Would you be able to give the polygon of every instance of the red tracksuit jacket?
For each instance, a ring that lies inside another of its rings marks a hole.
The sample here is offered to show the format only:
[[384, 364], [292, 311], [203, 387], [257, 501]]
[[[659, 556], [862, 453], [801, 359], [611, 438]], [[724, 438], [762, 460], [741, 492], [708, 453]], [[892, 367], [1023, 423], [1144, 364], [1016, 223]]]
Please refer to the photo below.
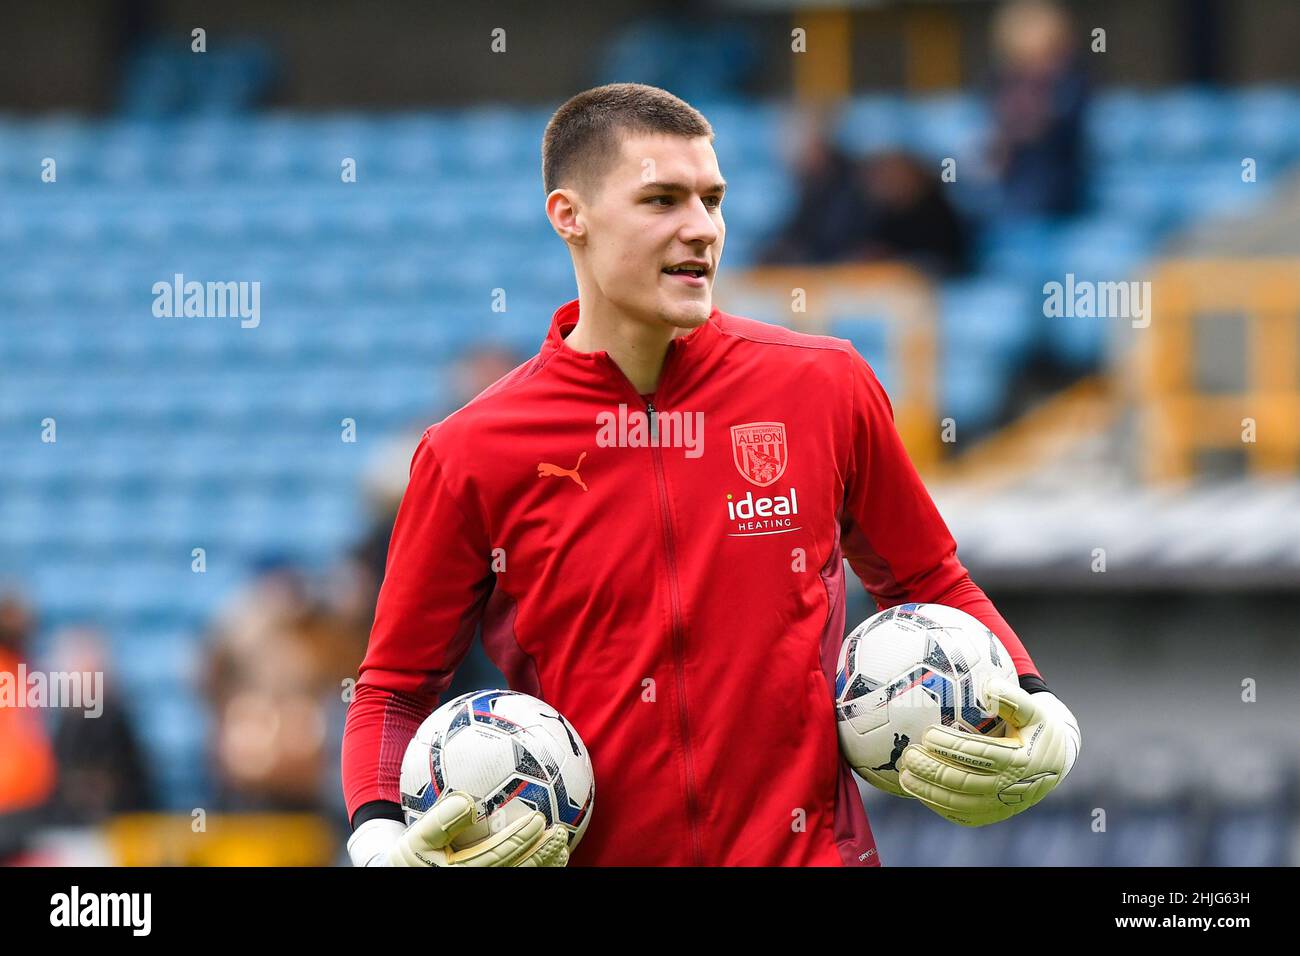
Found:
[[839, 752], [833, 698], [834, 667], [845, 628], [845, 557], [880, 609], [913, 600], [963, 608], [999, 635], [1022, 676], [1038, 674], [1025, 648], [956, 558], [954, 541], [903, 449], [887, 396], [868, 365], [846, 340], [803, 334], [715, 310], [706, 324], [671, 341], [656, 393], [642, 397], [605, 352], [578, 353], [562, 341], [579, 316], [576, 300], [558, 309], [540, 353], [422, 435], [395, 525], [374, 625], [344, 732], [343, 775], [349, 816], [369, 801], [399, 801], [399, 763], [416, 727], [435, 706], [481, 622], [486, 651], [516, 689], [544, 699], [568, 718], [588, 745], [597, 781], [593, 816], [572, 865], [879, 865], [879, 856], [853, 776]]

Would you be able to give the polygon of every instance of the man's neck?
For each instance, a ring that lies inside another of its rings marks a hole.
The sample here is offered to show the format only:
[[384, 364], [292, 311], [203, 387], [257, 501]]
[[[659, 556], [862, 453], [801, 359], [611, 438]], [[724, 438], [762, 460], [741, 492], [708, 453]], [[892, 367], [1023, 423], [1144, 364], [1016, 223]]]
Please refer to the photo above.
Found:
[[659, 322], [642, 322], [595, 308], [590, 309], [580, 300], [578, 322], [565, 338], [565, 343], [576, 351], [583, 352], [605, 351], [640, 394], [651, 394], [657, 387], [669, 343], [675, 336], [688, 332]]

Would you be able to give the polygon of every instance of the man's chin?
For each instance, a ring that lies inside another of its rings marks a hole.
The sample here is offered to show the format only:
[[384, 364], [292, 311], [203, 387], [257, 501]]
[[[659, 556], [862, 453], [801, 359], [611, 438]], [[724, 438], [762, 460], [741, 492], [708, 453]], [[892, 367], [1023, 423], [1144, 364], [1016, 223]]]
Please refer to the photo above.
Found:
[[660, 319], [674, 328], [686, 330], [694, 329], [706, 323], [712, 311], [712, 302], [710, 297], [697, 302], [683, 303], [673, 303], [660, 310]]

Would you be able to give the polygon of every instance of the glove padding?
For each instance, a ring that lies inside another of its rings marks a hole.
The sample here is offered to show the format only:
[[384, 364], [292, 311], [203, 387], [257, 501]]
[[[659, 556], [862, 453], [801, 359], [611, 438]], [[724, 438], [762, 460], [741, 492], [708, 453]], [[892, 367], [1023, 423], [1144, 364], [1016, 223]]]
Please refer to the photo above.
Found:
[[1049, 691], [1031, 694], [1003, 678], [992, 678], [985, 687], [985, 695], [997, 703], [998, 711], [1007, 723], [1007, 736], [997, 738], [954, 730], [936, 724], [927, 729], [920, 743], [907, 746], [897, 763], [901, 788], [940, 815], [957, 824], [974, 827], [1000, 822], [1033, 806], [1060, 783], [1069, 772], [1081, 748], [1081, 737], [1077, 722], [1067, 707]]
[[[451, 849], [450, 844], [457, 835], [473, 823], [473, 799], [461, 791], [448, 791], [424, 815], [402, 830], [386, 849], [374, 854], [363, 864], [402, 867], [565, 867], [569, 858], [566, 833], [559, 825], [546, 829], [543, 814], [535, 811], [518, 819], [483, 840], [460, 849]], [[360, 827], [352, 840], [362, 837]], [[395, 821], [371, 821], [391, 824]]]

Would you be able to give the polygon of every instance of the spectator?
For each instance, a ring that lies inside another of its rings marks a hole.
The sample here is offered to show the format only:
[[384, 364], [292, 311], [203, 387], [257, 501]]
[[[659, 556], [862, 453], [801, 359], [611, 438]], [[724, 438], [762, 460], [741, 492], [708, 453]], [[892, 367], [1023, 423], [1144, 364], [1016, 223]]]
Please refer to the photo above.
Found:
[[104, 675], [99, 704], [102, 710], [98, 717], [87, 718], [82, 710], [62, 709], [57, 712], [54, 736], [54, 753], [58, 769], [58, 782], [50, 812], [50, 822], [59, 825], [87, 825], [97, 823], [115, 814], [153, 809], [154, 803], [150, 774], [129, 715], [120, 696], [110, 684], [103, 636], [90, 628], [66, 631], [54, 639], [57, 668], [60, 672]]
[[[0, 861], [16, 861], [27, 851], [29, 835], [54, 791], [56, 776], [55, 760], [43, 724], [42, 711], [14, 706], [0, 706]], [[18, 680], [20, 666], [28, 662], [28, 645], [33, 629], [33, 618], [28, 606], [16, 595], [0, 595], [0, 672], [14, 693], [26, 693], [26, 684]]]
[[798, 198], [790, 216], [758, 256], [759, 263], [769, 265], [820, 265], [848, 261], [855, 259], [865, 243], [870, 211], [855, 161], [833, 141], [830, 133], [831, 121], [828, 115], [815, 113], [798, 120], [801, 127], [796, 134], [796, 151], [792, 159], [798, 183]]
[[966, 227], [943, 191], [937, 166], [931, 168], [903, 150], [891, 150], [857, 161], [836, 144], [830, 134], [833, 122], [830, 114], [816, 111], [801, 118], [793, 164], [799, 182], [797, 203], [790, 217], [759, 255], [759, 262], [768, 265], [825, 265], [893, 259], [907, 260], [921, 269], [947, 275], [966, 271], [969, 245]]
[[914, 155], [898, 150], [878, 154], [864, 161], [862, 174], [872, 213], [860, 257], [901, 259], [927, 271], [943, 275], [962, 274], [969, 268], [970, 244], [966, 226], [946, 195], [937, 168], [925, 165]]
[[1001, 185], [1001, 208], [1024, 215], [1070, 215], [1080, 210], [1085, 193], [1084, 146], [1084, 120], [1088, 98], [1086, 78], [1075, 50], [1076, 42], [1070, 20], [1059, 6], [1046, 0], [1016, 0], [999, 9], [993, 24], [993, 41], [998, 62], [993, 99], [996, 127], [992, 163]]
[[343, 705], [343, 680], [355, 671], [355, 661], [363, 652], [366, 634], [351, 620], [312, 598], [307, 580], [297, 568], [274, 564], [220, 616], [209, 660], [206, 689], [214, 714], [213, 758], [222, 806], [234, 810], [320, 810], [329, 806], [328, 784], [337, 765], [327, 728]]

